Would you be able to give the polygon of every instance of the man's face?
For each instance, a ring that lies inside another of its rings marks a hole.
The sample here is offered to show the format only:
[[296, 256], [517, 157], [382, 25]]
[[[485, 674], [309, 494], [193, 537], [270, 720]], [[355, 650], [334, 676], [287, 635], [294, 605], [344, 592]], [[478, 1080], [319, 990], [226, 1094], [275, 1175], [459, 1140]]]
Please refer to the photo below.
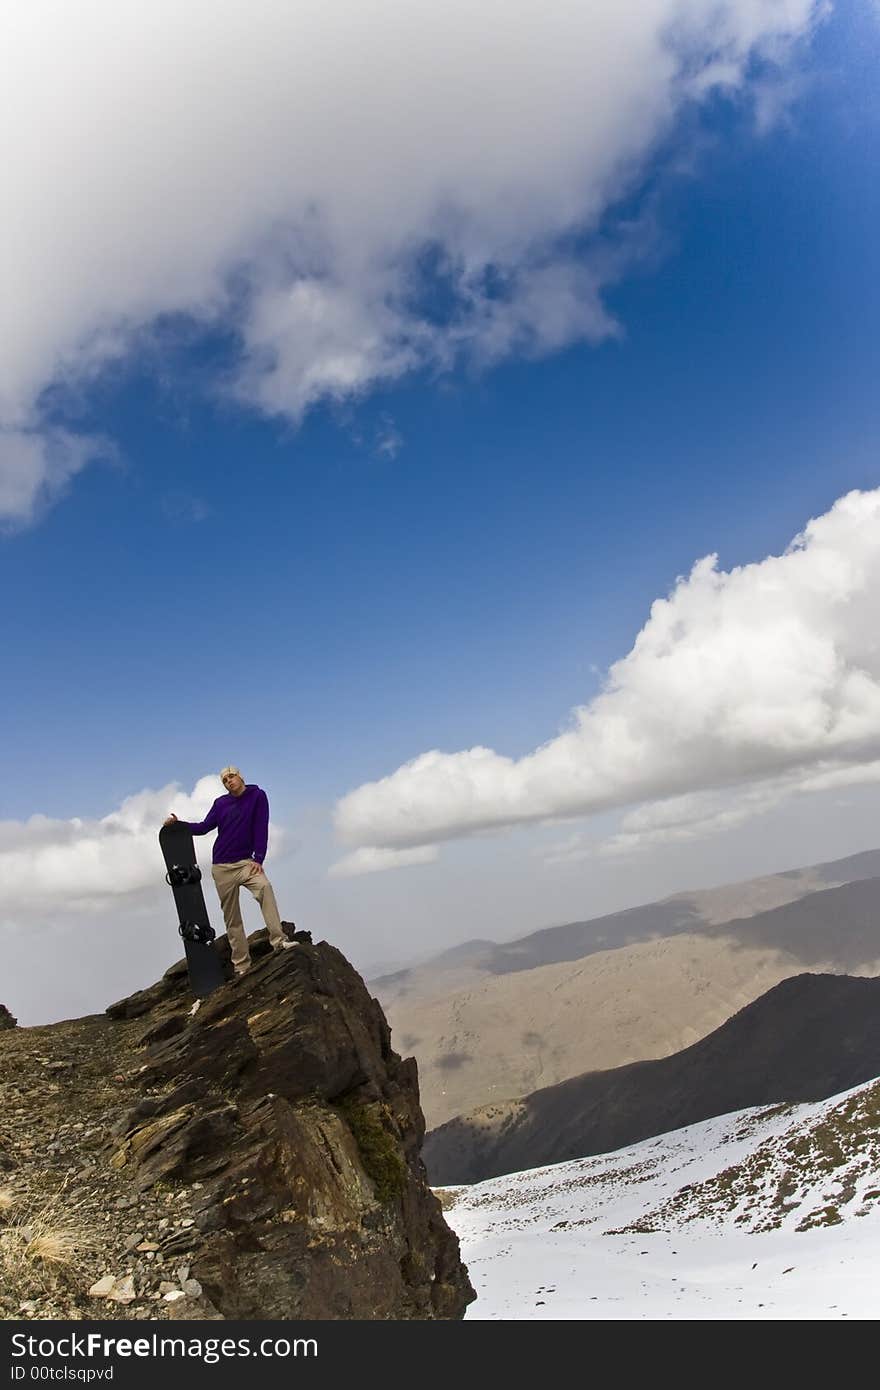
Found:
[[230, 773], [225, 775], [222, 779], [224, 785], [228, 791], [237, 796], [241, 795], [245, 788], [245, 783], [239, 773]]

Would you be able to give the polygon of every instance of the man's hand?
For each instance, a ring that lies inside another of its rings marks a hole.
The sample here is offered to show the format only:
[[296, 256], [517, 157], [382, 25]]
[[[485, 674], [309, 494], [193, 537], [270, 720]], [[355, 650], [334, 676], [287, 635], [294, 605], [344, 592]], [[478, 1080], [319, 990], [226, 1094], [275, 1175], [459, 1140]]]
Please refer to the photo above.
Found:
[[254, 862], [249, 874], [249, 878], [253, 878], [263, 872], [263, 866], [257, 861]]
[[164, 827], [174, 823], [178, 820], [177, 816], [172, 812], [166, 819], [163, 823]]

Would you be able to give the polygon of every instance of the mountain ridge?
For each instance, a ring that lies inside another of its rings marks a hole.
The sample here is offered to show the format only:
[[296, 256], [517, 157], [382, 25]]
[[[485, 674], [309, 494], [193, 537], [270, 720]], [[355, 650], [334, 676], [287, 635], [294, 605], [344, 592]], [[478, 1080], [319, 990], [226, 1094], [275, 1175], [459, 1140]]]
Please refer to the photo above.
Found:
[[[524, 1095], [573, 1075], [676, 1052], [718, 1027], [730, 1015], [786, 977], [807, 971], [873, 975], [880, 973], [880, 878], [860, 878], [832, 887], [827, 882], [845, 869], [864, 875], [880, 856], [872, 851], [796, 876], [797, 895], [776, 906], [717, 922], [702, 919], [692, 930], [659, 931], [646, 940], [592, 950], [576, 959], [496, 973], [464, 967], [431, 977], [409, 977], [379, 996], [400, 1047], [417, 1057], [423, 1106], [430, 1129], [486, 1103]], [[723, 889], [725, 907], [734, 902], [728, 889]]]
[[609, 1151], [718, 1115], [757, 1105], [822, 1099], [880, 1074], [880, 979], [805, 974], [784, 980], [737, 1013], [709, 1035], [673, 1056], [571, 1078], [506, 1105], [489, 1106], [451, 1121], [426, 1135], [424, 1159], [434, 1186], [481, 1181], [500, 1174]]
[[[410, 966], [369, 978], [368, 983], [382, 998], [385, 985], [400, 983], [424, 970], [435, 976], [444, 966], [483, 961], [485, 968], [495, 974], [580, 958], [591, 950], [605, 949], [642, 938], [640, 930], [657, 936], [657, 909], [666, 926], [687, 932], [699, 923], [710, 925], [755, 915], [726, 905], [735, 894], [750, 890], [757, 895], [791, 894], [783, 900], [756, 906], [755, 912], [769, 910], [822, 889], [871, 878], [880, 878], [880, 849], [871, 849], [832, 860], [741, 880], [733, 880], [709, 889], [680, 890], [665, 897], [593, 917], [541, 928], [502, 943], [486, 938], [472, 938], [426, 959], [417, 966]], [[615, 943], [608, 939], [617, 923], [635, 927], [635, 933], [624, 933], [624, 939]], [[547, 954], [537, 950], [538, 944], [551, 945]]]

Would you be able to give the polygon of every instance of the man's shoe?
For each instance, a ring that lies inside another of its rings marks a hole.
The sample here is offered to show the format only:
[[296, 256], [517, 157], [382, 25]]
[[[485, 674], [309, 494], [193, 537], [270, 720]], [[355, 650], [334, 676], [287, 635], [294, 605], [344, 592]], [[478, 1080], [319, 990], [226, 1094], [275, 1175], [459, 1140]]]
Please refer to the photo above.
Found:
[[296, 941], [285, 939], [277, 945], [272, 948], [276, 952], [294, 948], [300, 944], [300, 943]]
[[248, 973], [251, 967], [250, 963], [241, 967], [235, 967], [234, 972], [236, 977], [240, 977]]

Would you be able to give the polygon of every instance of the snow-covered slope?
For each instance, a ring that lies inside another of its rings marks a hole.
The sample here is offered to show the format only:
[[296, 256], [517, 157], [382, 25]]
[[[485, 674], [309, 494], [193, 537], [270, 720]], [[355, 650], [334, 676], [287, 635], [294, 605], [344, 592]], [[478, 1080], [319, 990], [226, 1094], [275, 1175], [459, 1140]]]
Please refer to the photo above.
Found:
[[719, 1117], [610, 1154], [564, 1163], [441, 1192], [448, 1222], [456, 1229], [478, 1298], [466, 1313], [469, 1319], [875, 1319], [880, 1307], [880, 1086], [880, 1079], [819, 1103], [748, 1110]]

